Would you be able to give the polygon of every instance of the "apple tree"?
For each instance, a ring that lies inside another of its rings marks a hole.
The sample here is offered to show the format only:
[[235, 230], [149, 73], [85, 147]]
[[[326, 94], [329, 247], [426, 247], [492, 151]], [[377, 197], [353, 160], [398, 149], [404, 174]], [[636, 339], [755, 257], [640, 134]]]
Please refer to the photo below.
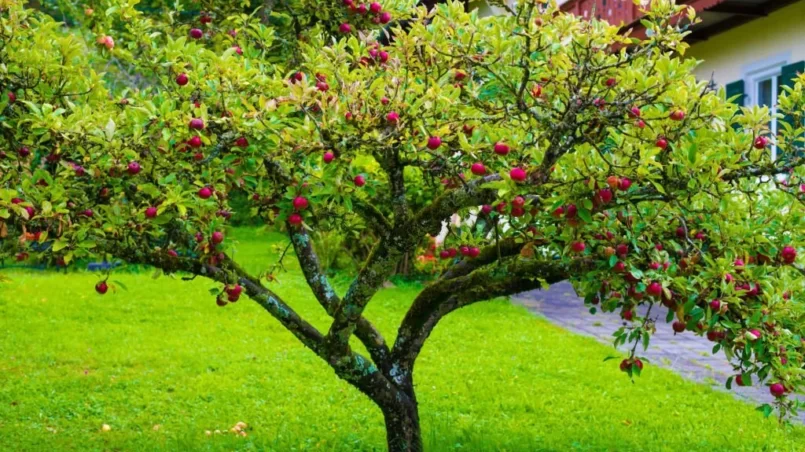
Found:
[[[153, 266], [161, 272], [206, 277], [219, 289], [213, 299], [221, 307], [248, 296], [381, 409], [386, 422], [389, 450], [422, 449], [413, 367], [427, 339], [442, 318], [462, 307], [570, 279], [592, 311], [618, 312], [624, 321], [615, 343], [632, 345], [620, 368], [631, 377], [643, 371], [641, 352], [664, 320], [678, 334], [705, 335], [736, 369], [726, 385], [767, 384], [781, 416], [798, 408], [788, 395], [803, 386], [803, 262], [805, 194], [804, 142], [805, 76], [787, 83], [779, 104], [779, 134], [770, 135], [768, 108], [738, 108], [712, 85], [691, 75], [697, 61], [685, 58], [685, 35], [694, 13], [665, 0], [655, 0], [645, 20], [649, 37], [638, 41], [605, 23], [562, 14], [552, 2], [525, 2], [505, 16], [480, 17], [455, 0], [429, 9], [410, 0], [301, 0], [196, 4], [100, 0], [80, 3], [60, 0], [47, 5], [70, 16], [70, 27], [15, 2], [0, 3], [0, 113], [0, 258], [62, 266], [102, 258]], [[232, 192], [247, 191], [251, 200], [249, 215], [283, 227], [312, 293], [333, 321], [327, 331], [315, 328], [273, 291], [271, 273], [249, 273], [234, 260], [227, 234]], [[403, 256], [429, 244], [454, 213], [471, 220], [450, 228], [438, 256], [439, 273], [412, 302], [392, 341], [387, 341], [363, 312]], [[367, 232], [378, 239], [345, 294], [334, 290], [317, 256], [314, 231]], [[108, 274], [94, 288], [100, 295], [109, 291]]]

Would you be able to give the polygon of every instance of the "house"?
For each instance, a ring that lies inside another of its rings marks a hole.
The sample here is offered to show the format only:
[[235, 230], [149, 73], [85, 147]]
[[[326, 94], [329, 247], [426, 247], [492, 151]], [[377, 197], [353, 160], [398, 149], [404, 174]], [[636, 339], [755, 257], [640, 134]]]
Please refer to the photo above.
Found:
[[[693, 27], [691, 34], [685, 39], [692, 45], [686, 56], [703, 61], [694, 72], [700, 80], [710, 80], [725, 88], [728, 97], [738, 96], [736, 102], [743, 106], [767, 106], [775, 113], [775, 100], [783, 91], [783, 86], [791, 86], [797, 74], [805, 71], [805, 0], [677, 0], [681, 4], [687, 4], [695, 8], [702, 21]], [[645, 31], [639, 22], [641, 10], [630, 0], [560, 0], [562, 10], [586, 17], [595, 17], [622, 26], [624, 31], [631, 30], [633, 35], [639, 36]], [[773, 119], [770, 128], [773, 134], [777, 132], [777, 119]], [[774, 159], [776, 150], [772, 149]]]

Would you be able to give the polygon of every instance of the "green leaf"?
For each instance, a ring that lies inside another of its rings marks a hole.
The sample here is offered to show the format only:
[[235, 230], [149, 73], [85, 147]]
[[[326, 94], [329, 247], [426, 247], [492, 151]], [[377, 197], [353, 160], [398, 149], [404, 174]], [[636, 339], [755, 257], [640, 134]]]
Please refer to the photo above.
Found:
[[121, 287], [123, 290], [128, 291], [128, 289], [126, 285], [118, 280], [114, 280], [113, 283], [117, 286]]
[[68, 246], [68, 242], [67, 242], [60, 239], [54, 242], [52, 246], [52, 251], [54, 252], [58, 252], [62, 250]]

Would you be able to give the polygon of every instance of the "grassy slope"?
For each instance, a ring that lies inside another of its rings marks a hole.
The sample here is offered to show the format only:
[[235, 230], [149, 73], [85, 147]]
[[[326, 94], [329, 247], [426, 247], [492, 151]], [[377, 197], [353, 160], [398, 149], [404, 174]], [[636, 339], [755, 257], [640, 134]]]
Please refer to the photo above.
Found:
[[[255, 304], [244, 301], [221, 310], [215, 306], [207, 281], [182, 282], [165, 277], [152, 281], [149, 275], [121, 274], [117, 276], [130, 290], [100, 297], [91, 290], [98, 276], [82, 273], [67, 275], [16, 272], [0, 294], [0, 450], [74, 449], [174, 450], [178, 449], [382, 450], [384, 437], [381, 415], [363, 396], [344, 383]], [[569, 449], [598, 450], [801, 450], [805, 439], [804, 429], [781, 429], [732, 397], [686, 381], [669, 372], [649, 366], [635, 385], [628, 381], [613, 362], [601, 362], [612, 350], [592, 340], [572, 335], [507, 303], [499, 301], [471, 306], [451, 316], [437, 328], [418, 362], [416, 376], [426, 439], [431, 450], [565, 450]], [[417, 290], [415, 286], [384, 290], [370, 306], [368, 314], [389, 337]], [[276, 289], [321, 327], [327, 322], [291, 264], [291, 274], [283, 275]], [[242, 242], [240, 258], [255, 269], [276, 259], [272, 245], [279, 237], [246, 230], [238, 232]], [[204, 430], [227, 429], [240, 420], [251, 425], [248, 438], [204, 437]], [[103, 423], [112, 425], [112, 432], [100, 433]]]

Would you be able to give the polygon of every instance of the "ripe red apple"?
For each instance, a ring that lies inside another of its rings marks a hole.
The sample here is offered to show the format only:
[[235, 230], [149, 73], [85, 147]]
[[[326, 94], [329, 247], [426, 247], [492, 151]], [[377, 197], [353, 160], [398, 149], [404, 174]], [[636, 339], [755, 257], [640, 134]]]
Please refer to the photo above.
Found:
[[216, 231], [212, 233], [211, 238], [211, 242], [216, 245], [222, 243], [224, 240], [224, 235], [222, 232]]
[[95, 286], [95, 289], [97, 293], [103, 295], [107, 293], [108, 289], [108, 284], [104, 281], [100, 281], [102, 282], [98, 282]]
[[755, 329], [750, 329], [752, 330], [747, 331], [746, 336], [747, 339], [751, 341], [755, 341], [761, 338], [762, 334], [759, 330]]
[[487, 215], [491, 213], [493, 209], [491, 205], [486, 204], [482, 206], [481, 211], [483, 214]]
[[607, 87], [612, 87], [616, 85], [617, 83], [616, 79], [614, 78], [608, 78], [605, 83]]
[[205, 199], [209, 199], [212, 195], [212, 190], [208, 187], [201, 187], [203, 188], [199, 189], [197, 193], [200, 198]]
[[626, 359], [622, 360], [619, 366], [619, 367], [621, 371], [626, 372], [631, 368], [631, 364], [629, 360], [630, 359]]
[[680, 333], [684, 332], [686, 328], [686, 324], [683, 322], [677, 320], [673, 322], [672, 327], [675, 333]]
[[380, 51], [378, 55], [379, 60], [381, 63], [385, 63], [388, 61], [389, 57], [389, 53], [385, 51]]
[[613, 267], [613, 271], [617, 273], [621, 273], [625, 271], [625, 263], [621, 261], [617, 261]]
[[145, 211], [145, 214], [146, 218], [151, 219], [156, 217], [159, 210], [155, 207], [151, 206], [152, 207], [148, 207]]
[[486, 171], [484, 164], [480, 162], [477, 162], [471, 165], [471, 172], [475, 175], [480, 176], [485, 175]]
[[301, 225], [303, 221], [303, 219], [301, 215], [297, 213], [293, 213], [289, 216], [288, 221], [291, 225], [296, 226]]
[[499, 155], [507, 155], [510, 151], [510, 147], [506, 144], [501, 142], [498, 142], [494, 144], [494, 152]]
[[601, 202], [603, 204], [607, 204], [612, 201], [613, 197], [613, 193], [610, 189], [606, 188], [598, 191], [597, 196], [597, 197]]
[[559, 218], [564, 214], [565, 210], [562, 206], [558, 206], [551, 214], [552, 216], [556, 218]]
[[624, 258], [628, 255], [629, 248], [628, 245], [624, 244], [620, 244], [616, 246], [616, 253], [619, 257]]
[[322, 92], [326, 92], [329, 90], [329, 86], [326, 82], [320, 81], [316, 83], [316, 87], [318, 91]]
[[660, 137], [656, 140], [655, 144], [657, 147], [663, 150], [667, 149], [668, 145], [668, 140], [664, 137]]
[[10, 104], [14, 104], [16, 101], [16, 96], [14, 92], [9, 91], [7, 94], [8, 100]]
[[393, 124], [397, 124], [399, 120], [399, 114], [395, 111], [391, 111], [386, 115], [386, 119], [388, 123]]
[[180, 86], [185, 86], [189, 82], [189, 78], [187, 74], [185, 73], [181, 73], [176, 77], [175, 82]]
[[373, 14], [377, 14], [381, 12], [382, 10], [382, 6], [380, 3], [376, 2], [372, 2], [369, 7], [369, 9]]
[[567, 219], [571, 219], [576, 218], [578, 211], [577, 207], [573, 204], [570, 204], [566, 207], [565, 212], [565, 216]]
[[190, 30], [190, 37], [194, 39], [200, 39], [203, 37], [203, 33], [202, 29], [194, 28]]
[[18, 155], [23, 158], [24, 158], [28, 157], [31, 153], [29, 148], [25, 146], [23, 146], [18, 149]]
[[671, 113], [670, 118], [675, 121], [680, 121], [684, 119], [685, 117], [685, 112], [681, 110], [676, 110]]
[[795, 248], [791, 246], [785, 246], [781, 251], [780, 255], [784, 263], [788, 264], [792, 264], [796, 261], [797, 252]]
[[235, 144], [238, 147], [244, 148], [248, 147], [249, 144], [247, 138], [243, 137], [240, 137], [236, 139]]
[[343, 34], [347, 34], [351, 33], [352, 29], [351, 25], [348, 23], [342, 23], [339, 27], [339, 31]]
[[630, 109], [630, 115], [633, 117], [637, 118], [641, 116], [641, 111], [639, 107], [635, 106]]
[[474, 258], [478, 257], [480, 253], [480, 249], [477, 247], [476, 247], [473, 246], [468, 248], [468, 255], [466, 255], [470, 258]]
[[442, 249], [440, 253], [440, 258], [444, 260], [449, 259], [451, 258], [450, 254], [450, 250], [446, 249]]
[[769, 141], [767, 137], [763, 136], [759, 136], [755, 139], [754, 143], [754, 147], [757, 149], [763, 149], [767, 147]]
[[193, 148], [198, 148], [202, 146], [202, 141], [200, 137], [196, 135], [196, 136], [191, 137], [187, 142], [188, 145]]
[[783, 397], [786, 393], [786, 389], [783, 384], [779, 383], [775, 383], [771, 385], [770, 386], [770, 392], [774, 397], [779, 398]]
[[227, 305], [227, 301], [225, 300], [220, 296], [219, 295], [216, 299], [216, 302], [217, 306], [222, 307], [226, 306]]
[[621, 179], [617, 176], [612, 175], [608, 177], [606, 181], [608, 186], [613, 190], [618, 188], [620, 184]]
[[716, 312], [720, 311], [721, 307], [721, 303], [720, 300], [716, 299], [713, 299], [709, 304], [710, 307], [712, 311]]
[[378, 17], [380, 23], [382, 24], [386, 24], [390, 22], [392, 18], [391, 14], [388, 12], [382, 12]]
[[472, 134], [474, 130], [474, 126], [466, 124], [465, 123], [462, 127], [463, 134], [470, 135]]
[[649, 284], [646, 289], [646, 293], [651, 296], [654, 297], [658, 297], [662, 295], [662, 288], [661, 284], [655, 281]]
[[622, 191], [628, 191], [632, 184], [631, 180], [628, 178], [626, 178], [625, 177], [620, 179], [620, 182], [618, 188]]
[[83, 211], [82, 210], [82, 215], [86, 217], [91, 218], [94, 216], [94, 212], [93, 210], [88, 208]]
[[363, 187], [365, 185], [366, 181], [364, 176], [362, 175], [356, 175], [353, 180], [354, 184], [359, 187]]
[[634, 314], [632, 310], [628, 309], [626, 309], [621, 313], [621, 317], [625, 320], [628, 321], [632, 321], [634, 317]]
[[513, 217], [520, 217], [524, 216], [526, 210], [522, 207], [518, 207], [514, 206], [511, 208], [510, 215]]
[[442, 142], [441, 138], [437, 136], [433, 136], [428, 139], [427, 146], [429, 149], [434, 150], [438, 149], [441, 146]]
[[525, 206], [526, 201], [524, 197], [520, 196], [516, 196], [511, 202], [511, 203], [513, 207], [522, 208]]
[[306, 209], [309, 205], [307, 198], [300, 196], [298, 196], [294, 198], [292, 202], [294, 209], [298, 211]]
[[335, 157], [334, 153], [330, 151], [326, 151], [323, 155], [323, 159], [324, 163], [328, 164], [332, 162], [333, 161]]
[[189, 121], [189, 127], [190, 129], [199, 130], [203, 130], [204, 128], [204, 122], [202, 119], [198, 118], [194, 118]]
[[737, 385], [744, 388], [745, 384], [743, 380], [742, 375], [737, 375], [735, 378], [736, 385]]
[[585, 243], [580, 241], [579, 241], [572, 243], [571, 248], [573, 252], [578, 253], [582, 253], [585, 251], [586, 247]]
[[204, 159], [204, 154], [200, 152], [196, 152], [193, 157], [195, 161], [200, 161]]
[[526, 180], [527, 176], [526, 171], [518, 167], [514, 167], [510, 172], [510, 175], [511, 179], [517, 182], [522, 182]]

